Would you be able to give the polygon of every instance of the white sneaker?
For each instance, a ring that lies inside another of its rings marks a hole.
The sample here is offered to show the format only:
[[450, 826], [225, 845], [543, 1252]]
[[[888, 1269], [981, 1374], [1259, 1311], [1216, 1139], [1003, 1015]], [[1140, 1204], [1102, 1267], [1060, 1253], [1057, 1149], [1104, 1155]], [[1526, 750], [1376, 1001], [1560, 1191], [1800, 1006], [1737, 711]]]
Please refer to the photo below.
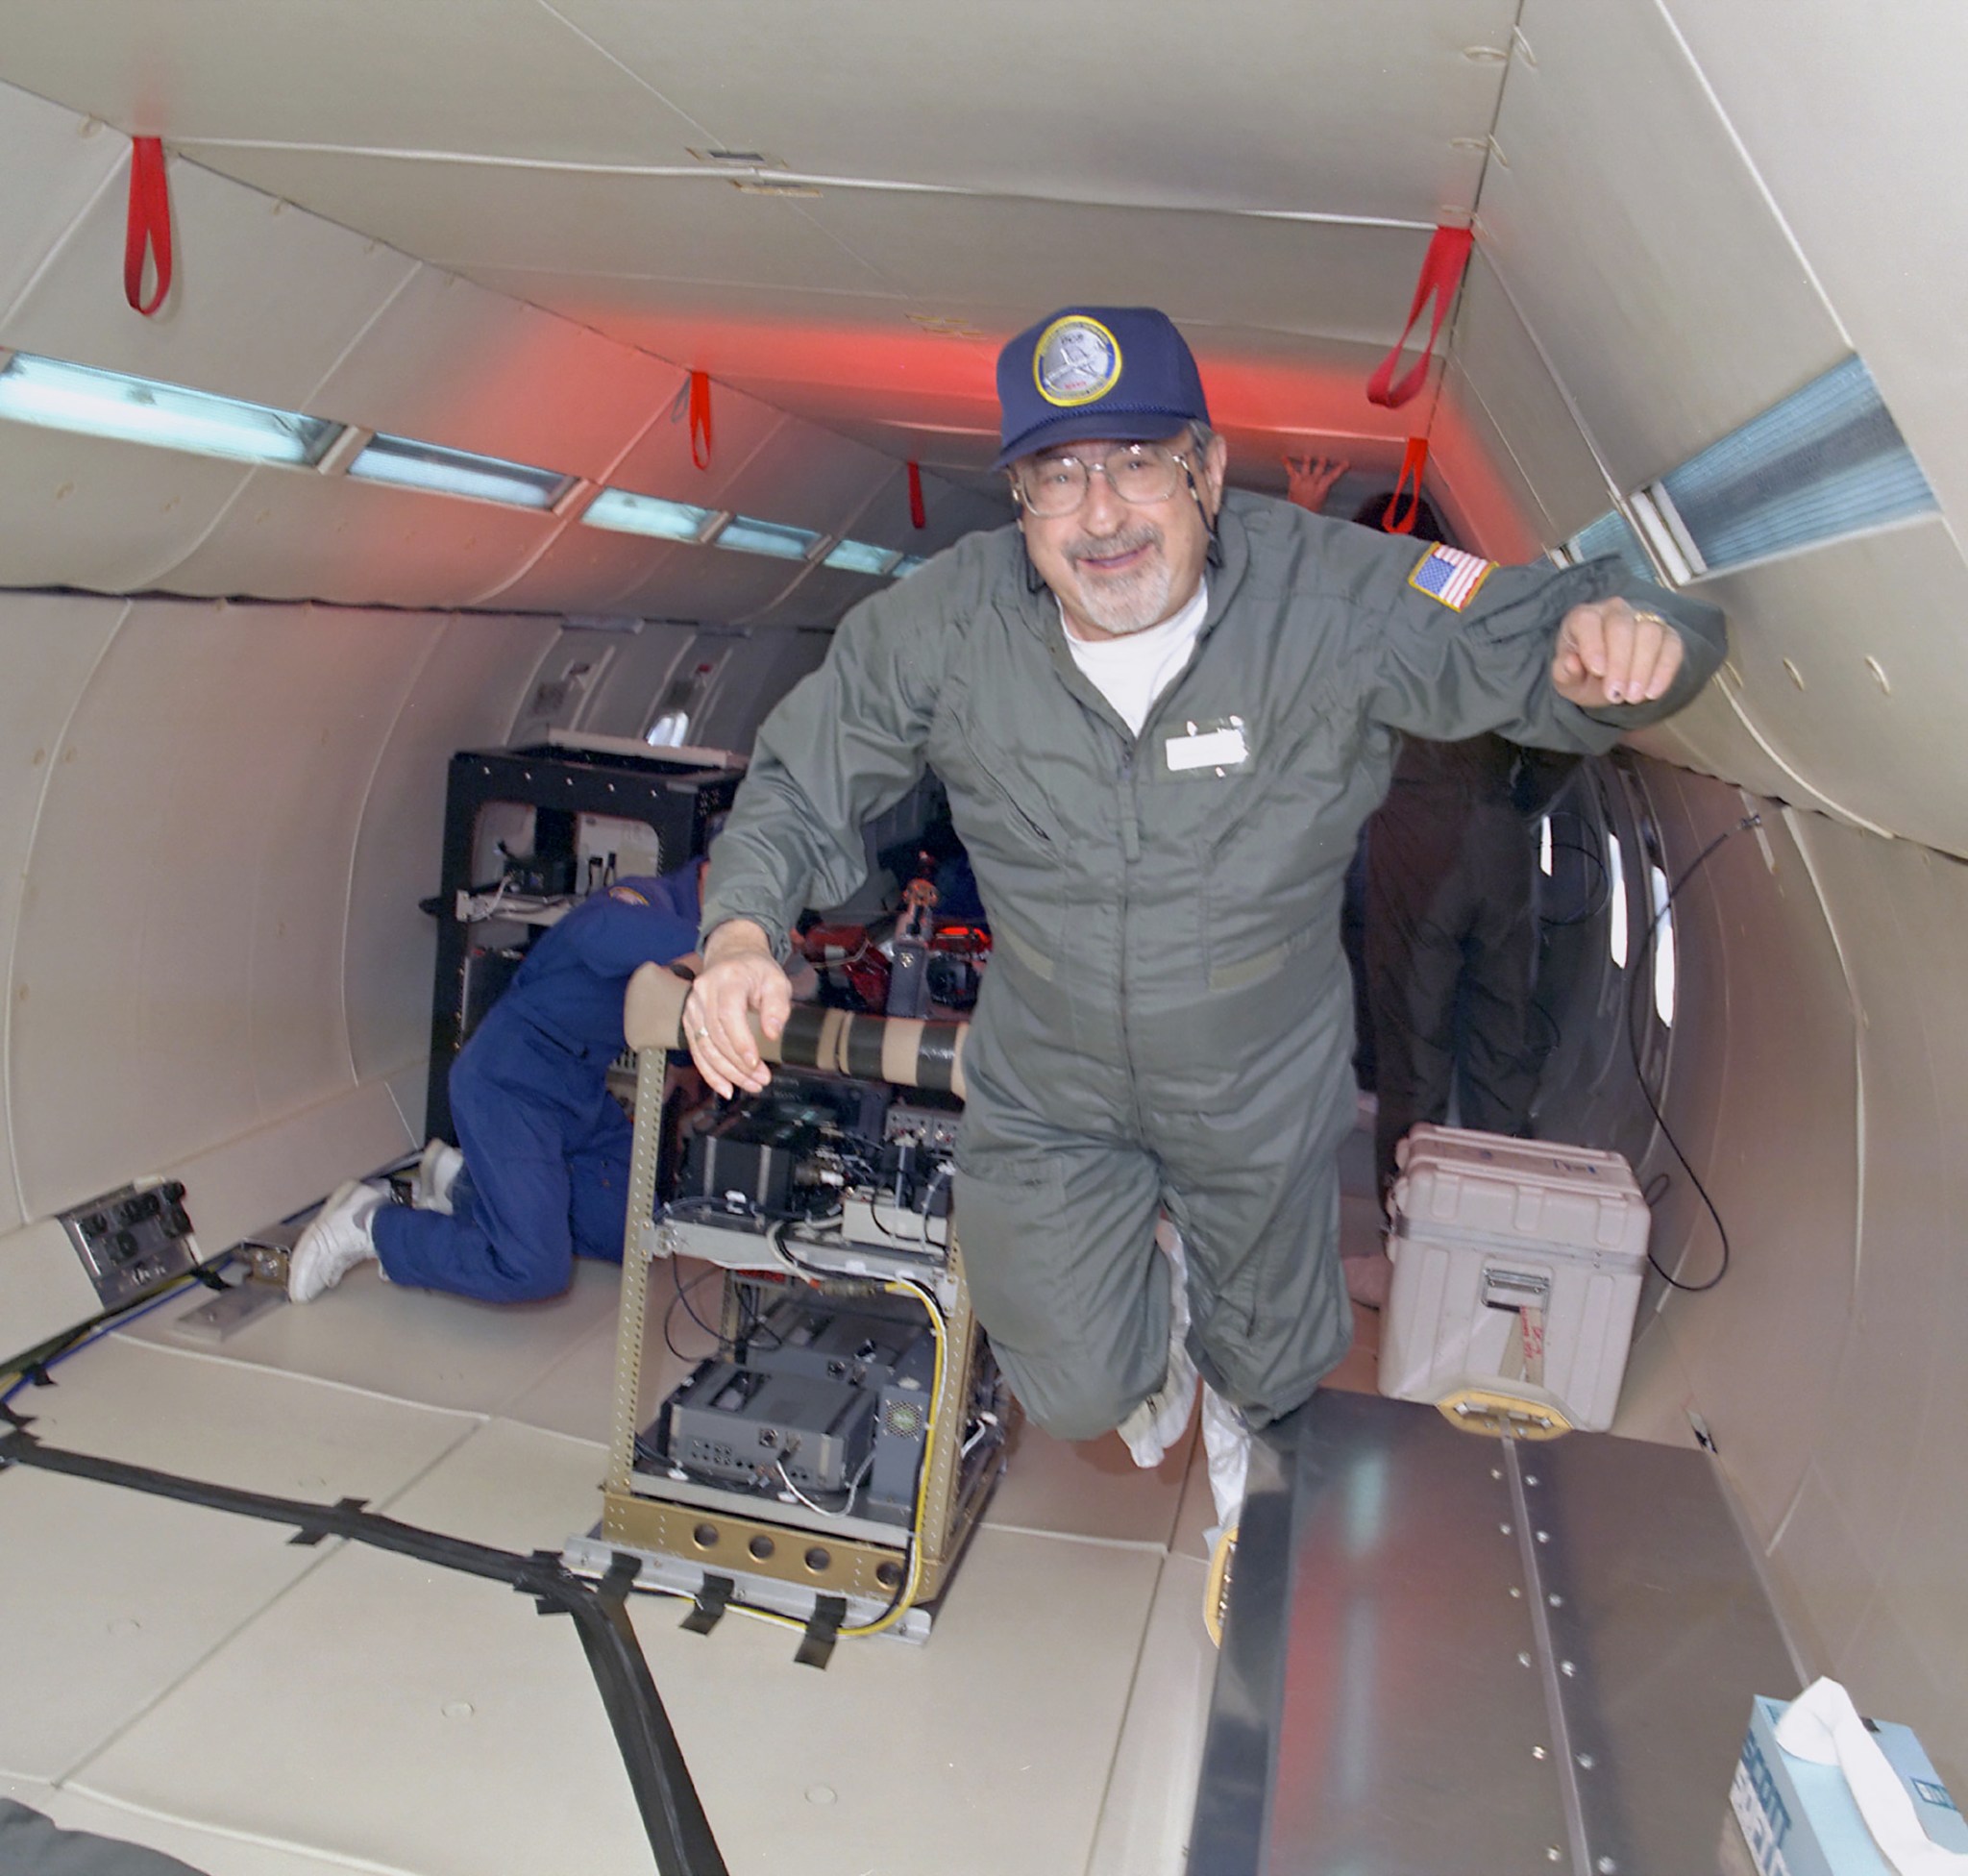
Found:
[[1237, 1527], [1245, 1494], [1252, 1434], [1242, 1413], [1223, 1400], [1210, 1386], [1202, 1385], [1201, 1429], [1217, 1519], [1213, 1533]]
[[412, 1203], [416, 1209], [434, 1211], [448, 1215], [453, 1213], [452, 1192], [465, 1160], [461, 1149], [434, 1137], [425, 1148], [412, 1181]]
[[310, 1301], [333, 1287], [359, 1263], [378, 1257], [372, 1229], [376, 1213], [388, 1197], [384, 1187], [353, 1179], [337, 1189], [301, 1234], [290, 1254], [288, 1288], [289, 1299], [300, 1304]]
[[1185, 1346], [1190, 1323], [1185, 1254], [1180, 1234], [1165, 1217], [1157, 1225], [1156, 1243], [1170, 1261], [1170, 1325], [1168, 1362], [1163, 1385], [1131, 1412], [1118, 1429], [1137, 1466], [1145, 1469], [1159, 1466], [1186, 1430], [1198, 1388], [1198, 1376]]

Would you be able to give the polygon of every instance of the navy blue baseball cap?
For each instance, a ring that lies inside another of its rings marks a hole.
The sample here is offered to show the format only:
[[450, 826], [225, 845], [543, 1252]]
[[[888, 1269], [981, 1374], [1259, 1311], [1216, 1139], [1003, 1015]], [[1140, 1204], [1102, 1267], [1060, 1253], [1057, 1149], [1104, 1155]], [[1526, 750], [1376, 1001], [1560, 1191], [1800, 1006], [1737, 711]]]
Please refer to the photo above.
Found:
[[1167, 315], [1150, 308], [1069, 307], [1015, 336], [998, 356], [997, 386], [1001, 409], [1001, 445], [995, 469], [1046, 447], [1087, 438], [1144, 441], [1166, 439], [1191, 422], [1210, 423], [1208, 409], [1196, 363], [1185, 340]]

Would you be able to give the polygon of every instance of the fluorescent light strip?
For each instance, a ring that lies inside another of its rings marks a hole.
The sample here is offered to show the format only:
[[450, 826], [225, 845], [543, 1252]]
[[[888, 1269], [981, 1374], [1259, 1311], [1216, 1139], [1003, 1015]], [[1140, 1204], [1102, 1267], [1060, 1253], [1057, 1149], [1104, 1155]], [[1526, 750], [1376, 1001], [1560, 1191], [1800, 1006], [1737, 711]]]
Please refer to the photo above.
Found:
[[569, 490], [576, 479], [560, 473], [395, 436], [378, 435], [348, 467], [348, 477], [537, 510], [549, 510]]
[[708, 526], [719, 517], [717, 510], [614, 488], [604, 488], [580, 517], [583, 525], [652, 537], [693, 542], [701, 541]]
[[225, 459], [304, 466], [318, 461], [343, 427], [332, 422], [126, 375], [16, 353], [0, 373], [0, 416], [43, 428], [165, 447]]
[[816, 531], [742, 515], [735, 515], [717, 535], [714, 546], [786, 559], [805, 559], [822, 537]]
[[881, 547], [843, 538], [824, 557], [822, 563], [824, 567], [855, 573], [877, 576], [889, 574], [903, 557], [899, 550]]

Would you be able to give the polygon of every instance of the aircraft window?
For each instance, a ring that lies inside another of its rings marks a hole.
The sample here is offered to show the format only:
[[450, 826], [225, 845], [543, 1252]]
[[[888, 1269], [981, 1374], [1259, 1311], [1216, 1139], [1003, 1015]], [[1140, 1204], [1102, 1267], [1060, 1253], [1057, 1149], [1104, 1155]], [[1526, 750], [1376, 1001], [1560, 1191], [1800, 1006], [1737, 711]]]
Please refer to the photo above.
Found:
[[823, 564], [829, 568], [873, 575], [882, 575], [891, 572], [903, 557], [899, 550], [879, 547], [844, 538], [825, 555]]
[[139, 378], [16, 353], [0, 372], [0, 416], [41, 427], [170, 448], [230, 459], [308, 466], [318, 462], [344, 427], [334, 423]]
[[700, 541], [716, 513], [713, 509], [613, 488], [604, 488], [580, 517], [584, 524], [611, 531], [690, 542]]
[[1578, 563], [1610, 554], [1616, 555], [1631, 572], [1649, 581], [1659, 581], [1660, 575], [1637, 535], [1624, 515], [1617, 509], [1613, 509], [1589, 524], [1566, 543], [1571, 563]]
[[1676, 956], [1674, 928], [1670, 905], [1670, 891], [1666, 874], [1658, 864], [1649, 867], [1654, 919], [1654, 985], [1656, 1008], [1663, 1024], [1671, 1026], [1674, 1018], [1676, 992]]
[[790, 559], [805, 559], [821, 538], [815, 531], [737, 514], [715, 537], [714, 544], [720, 547]]
[[378, 434], [349, 466], [347, 473], [353, 478], [460, 496], [538, 510], [551, 509], [577, 479], [560, 473], [399, 437]]
[[1647, 492], [1695, 574], [1733, 567], [1936, 508], [1933, 495], [1860, 358], [1855, 356], [1677, 468]]
[[1619, 969], [1626, 968], [1629, 956], [1629, 926], [1627, 884], [1623, 867], [1621, 844], [1616, 834], [1608, 829], [1606, 836], [1608, 851], [1608, 882], [1611, 911], [1609, 945], [1612, 960]]

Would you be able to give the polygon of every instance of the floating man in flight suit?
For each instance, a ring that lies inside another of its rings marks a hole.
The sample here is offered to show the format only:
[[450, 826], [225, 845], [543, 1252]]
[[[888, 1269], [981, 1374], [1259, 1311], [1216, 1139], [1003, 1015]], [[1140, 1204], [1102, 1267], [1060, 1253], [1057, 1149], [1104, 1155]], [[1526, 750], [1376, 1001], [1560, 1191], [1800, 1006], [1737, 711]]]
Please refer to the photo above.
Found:
[[296, 1301], [310, 1301], [365, 1259], [378, 1258], [389, 1281], [495, 1301], [538, 1300], [567, 1288], [575, 1255], [621, 1260], [631, 1141], [631, 1124], [605, 1086], [607, 1069], [624, 1048], [624, 1003], [627, 978], [646, 962], [669, 963], [694, 950], [703, 862], [694, 860], [668, 876], [627, 878], [586, 899], [537, 938], [509, 986], [486, 1015], [452, 1066], [448, 1090], [461, 1150], [432, 1141], [419, 1170], [415, 1209], [390, 1205], [381, 1184], [353, 1181], [334, 1194], [297, 1242], [290, 1261], [289, 1295]]
[[[1338, 942], [1341, 886], [1360, 825], [1385, 794], [1397, 733], [1450, 740], [1495, 728], [1520, 742], [1594, 753], [1689, 702], [1723, 656], [1720, 614], [1637, 581], [1613, 558], [1569, 569], [1497, 566], [1457, 550], [1389, 537], [1223, 486], [1226, 460], [1189, 346], [1158, 310], [1065, 309], [1006, 346], [997, 378], [1016, 525], [972, 535], [844, 619], [825, 662], [767, 719], [721, 846], [685, 1025], [697, 1064], [720, 1092], [767, 1082], [745, 1015], [775, 1034], [789, 1013], [781, 934], [805, 904], [844, 901], [863, 876], [862, 827], [933, 765], [971, 856], [996, 942], [970, 1040], [954, 1207], [977, 1314], [1027, 1412], [1055, 1435], [1081, 1440], [1119, 1426], [1147, 1464], [1191, 1411], [1194, 1369], [1254, 1428], [1297, 1409], [1346, 1350], [1352, 1324], [1337, 1258], [1337, 1146], [1354, 1123], [1351, 992]], [[1186, 1313], [1154, 1240], [1163, 1214], [1187, 1245]]]

